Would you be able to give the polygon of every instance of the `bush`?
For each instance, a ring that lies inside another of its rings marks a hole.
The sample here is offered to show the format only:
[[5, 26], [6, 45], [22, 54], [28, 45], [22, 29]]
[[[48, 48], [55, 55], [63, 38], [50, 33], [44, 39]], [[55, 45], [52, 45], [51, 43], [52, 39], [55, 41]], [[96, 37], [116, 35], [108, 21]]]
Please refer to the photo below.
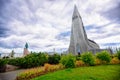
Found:
[[10, 57], [8, 56], [4, 56], [3, 59], [8, 59]]
[[46, 74], [44, 72], [44, 68], [42, 67], [37, 67], [35, 68], [27, 69], [22, 72], [18, 74], [15, 80], [31, 80], [31, 79], [41, 75]]
[[102, 64], [101, 60], [97, 59], [95, 59], [95, 65], [101, 65]]
[[96, 57], [102, 61], [102, 63], [109, 63], [111, 59], [110, 55], [107, 51], [103, 51], [98, 53], [97, 52]]
[[95, 64], [95, 60], [93, 54], [91, 52], [88, 52], [84, 53], [81, 55], [82, 61], [89, 65], [94, 65]]
[[120, 48], [117, 52], [117, 56], [120, 61]]
[[85, 63], [81, 60], [77, 61], [76, 60], [75, 65], [76, 67], [85, 66]]
[[63, 67], [64, 66], [60, 64], [56, 65], [52, 65], [47, 63], [43, 66], [45, 67], [38, 67], [25, 70], [19, 74], [18, 75], [16, 78], [16, 80], [31, 80], [31, 79], [39, 76], [45, 74], [49, 72], [51, 72], [65, 68]]
[[8, 64], [16, 66], [21, 66], [21, 65], [23, 61], [24, 63], [23, 58], [14, 58], [12, 59], [8, 59]]
[[60, 55], [56, 54], [52, 54], [54, 55], [49, 55], [48, 59], [48, 63], [51, 64], [58, 64], [60, 60]]
[[23, 60], [24, 60], [22, 64], [21, 63], [21, 67], [26, 68], [30, 68], [39, 66], [43, 66], [44, 64], [48, 62], [48, 60], [47, 56], [43, 53], [34, 53], [30, 54], [26, 56], [25, 56]]
[[32, 53], [28, 55], [23, 58], [20, 58], [8, 59], [8, 64], [9, 64], [21, 67], [22, 68], [30, 68], [39, 66], [43, 66], [44, 64], [48, 62], [48, 56], [47, 58], [46, 54], [42, 53]]
[[76, 58], [76, 60], [81, 60], [81, 56], [77, 55]]
[[117, 57], [113, 57], [115, 58], [111, 58], [113, 59], [109, 62], [112, 64], [119, 64], [120, 62], [120, 61]]
[[59, 64], [57, 65], [53, 65], [46, 63], [44, 66], [44, 71], [47, 72], [51, 72], [65, 68], [62, 66], [64, 65]]
[[0, 72], [5, 72], [6, 68], [7, 60], [5, 59], [0, 59]]
[[74, 68], [75, 66], [75, 60], [76, 60], [75, 56], [74, 56], [71, 54], [66, 54], [68, 55], [63, 55], [61, 58], [60, 63], [61, 63], [67, 68]]
[[7, 64], [7, 59], [0, 59], [0, 66], [3, 66]]

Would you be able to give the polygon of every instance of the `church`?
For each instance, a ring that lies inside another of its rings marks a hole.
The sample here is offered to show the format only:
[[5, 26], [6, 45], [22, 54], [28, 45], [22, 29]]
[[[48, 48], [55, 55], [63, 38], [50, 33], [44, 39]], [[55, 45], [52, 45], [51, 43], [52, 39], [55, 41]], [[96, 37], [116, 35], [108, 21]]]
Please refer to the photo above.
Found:
[[68, 52], [73, 54], [76, 55], [89, 51], [90, 51], [95, 54], [96, 52], [100, 52], [101, 51], [106, 50], [110, 52], [111, 52], [111, 50], [105, 49], [100, 49], [99, 45], [95, 42], [94, 41], [87, 38], [87, 35], [85, 30], [84, 27], [82, 20], [82, 19], [76, 6], [75, 4], [72, 18], [72, 25], [71, 32], [70, 43], [69, 47]]

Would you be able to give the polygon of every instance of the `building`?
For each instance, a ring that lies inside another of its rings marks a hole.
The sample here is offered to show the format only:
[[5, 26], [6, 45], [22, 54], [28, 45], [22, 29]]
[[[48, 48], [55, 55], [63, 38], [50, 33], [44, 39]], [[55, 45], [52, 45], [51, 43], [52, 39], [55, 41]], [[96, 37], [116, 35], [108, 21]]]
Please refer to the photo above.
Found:
[[75, 55], [80, 54], [84, 52], [90, 51], [94, 53], [101, 51], [105, 50], [104, 49], [100, 49], [99, 45], [95, 42], [94, 41], [87, 38], [87, 35], [85, 30], [84, 27], [82, 20], [82, 19], [76, 6], [75, 4], [74, 9], [74, 10], [72, 18], [72, 25], [71, 32], [70, 43], [69, 47], [68, 52], [74, 54]]

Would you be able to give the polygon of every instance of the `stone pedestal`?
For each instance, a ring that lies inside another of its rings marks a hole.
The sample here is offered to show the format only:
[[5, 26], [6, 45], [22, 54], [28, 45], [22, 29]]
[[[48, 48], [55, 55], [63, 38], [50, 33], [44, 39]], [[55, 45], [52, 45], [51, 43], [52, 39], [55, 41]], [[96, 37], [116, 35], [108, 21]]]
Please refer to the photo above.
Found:
[[29, 54], [29, 53], [28, 49], [24, 48], [23, 56], [25, 56]]

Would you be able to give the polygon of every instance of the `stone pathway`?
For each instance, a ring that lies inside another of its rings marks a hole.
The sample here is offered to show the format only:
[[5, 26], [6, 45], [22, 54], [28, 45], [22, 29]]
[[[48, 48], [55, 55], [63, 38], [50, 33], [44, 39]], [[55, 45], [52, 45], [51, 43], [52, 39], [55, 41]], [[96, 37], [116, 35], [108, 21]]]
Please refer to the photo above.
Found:
[[8, 72], [0, 73], [0, 80], [15, 80], [16, 77], [18, 73], [22, 72], [24, 70], [15, 70], [17, 71], [12, 71]]

